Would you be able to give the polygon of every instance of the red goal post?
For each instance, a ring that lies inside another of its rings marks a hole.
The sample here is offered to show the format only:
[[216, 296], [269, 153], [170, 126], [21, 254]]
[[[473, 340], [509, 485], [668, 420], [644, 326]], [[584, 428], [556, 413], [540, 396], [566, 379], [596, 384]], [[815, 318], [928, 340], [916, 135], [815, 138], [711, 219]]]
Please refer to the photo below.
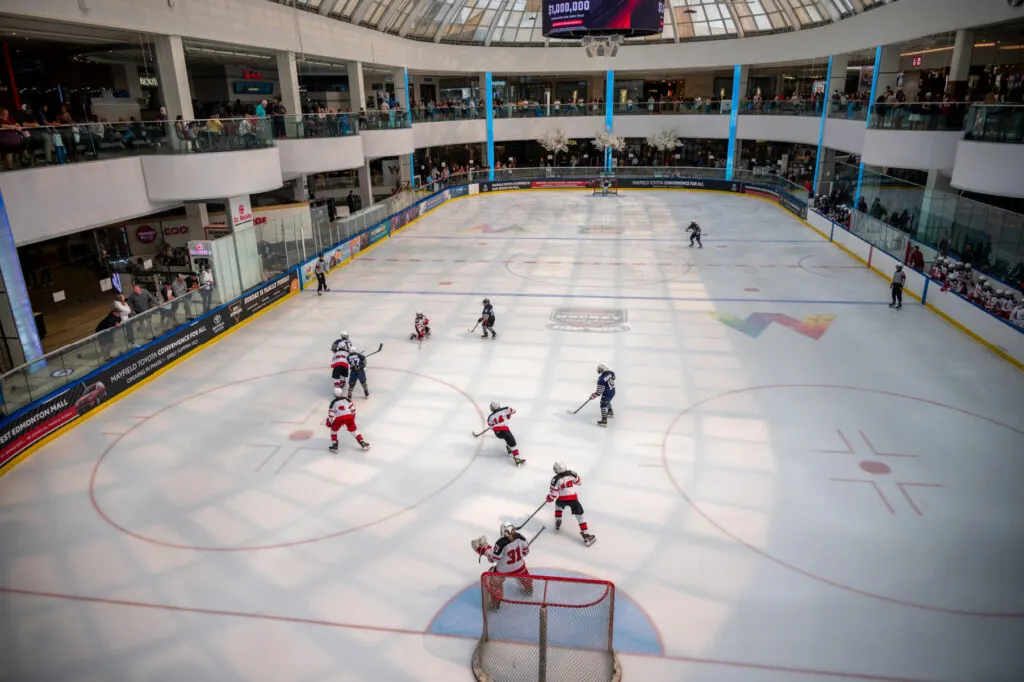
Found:
[[476, 679], [483, 682], [616, 682], [621, 679], [621, 670], [613, 645], [615, 586], [610, 581], [537, 575], [525, 576], [505, 576], [492, 571], [481, 575], [483, 623], [482, 635], [473, 656], [473, 669]]

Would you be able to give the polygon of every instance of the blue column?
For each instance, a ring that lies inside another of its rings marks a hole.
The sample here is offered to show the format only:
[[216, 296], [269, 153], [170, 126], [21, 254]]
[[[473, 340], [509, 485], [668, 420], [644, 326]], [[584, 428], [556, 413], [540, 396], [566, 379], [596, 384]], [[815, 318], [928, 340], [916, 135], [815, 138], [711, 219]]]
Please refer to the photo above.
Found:
[[[408, 68], [403, 68], [404, 82], [405, 102], [407, 113], [407, 121], [411, 129], [412, 123], [412, 101], [410, 97], [409, 79]], [[416, 173], [415, 162], [415, 153], [412, 153], [409, 160], [410, 164], [410, 189], [415, 185], [415, 177]]]
[[742, 65], [735, 65], [734, 69], [729, 131], [726, 172], [726, 180], [733, 180], [735, 149], [736, 151], [736, 137], [740, 98], [740, 85]]
[[489, 169], [488, 178], [490, 181], [494, 181], [494, 167], [495, 163], [494, 142], [493, 88], [492, 72], [485, 72], [485, 79], [486, 140], [487, 148], [487, 164]]
[[[878, 46], [876, 49], [871, 88], [866, 116], [866, 127], [870, 128], [871, 119], [873, 112], [873, 108], [876, 95], [882, 55], [882, 46]], [[860, 201], [864, 171], [864, 164], [862, 160], [859, 169], [857, 183], [854, 200], [854, 209]]]
[[833, 57], [829, 56], [826, 75], [826, 83], [822, 103], [822, 110], [814, 176], [814, 192], [816, 196], [819, 191], [819, 176], [821, 160], [823, 155], [823, 138], [826, 122], [830, 101], [830, 92]]
[[[605, 118], [606, 130], [610, 135], [613, 131], [614, 93], [614, 71], [609, 69], [606, 73], [606, 107]], [[612, 161], [612, 153], [611, 149], [605, 149], [604, 167], [606, 172], [611, 171]]]
[[2, 196], [0, 196], [0, 274], [4, 283], [6, 301], [0, 301], [0, 305], [8, 305], [14, 322], [14, 330], [4, 330], [9, 333], [13, 331], [17, 334], [18, 347], [15, 345], [13, 336], [8, 336], [5, 340], [10, 351], [12, 363], [16, 366], [44, 355], [36, 326], [15, 243]]

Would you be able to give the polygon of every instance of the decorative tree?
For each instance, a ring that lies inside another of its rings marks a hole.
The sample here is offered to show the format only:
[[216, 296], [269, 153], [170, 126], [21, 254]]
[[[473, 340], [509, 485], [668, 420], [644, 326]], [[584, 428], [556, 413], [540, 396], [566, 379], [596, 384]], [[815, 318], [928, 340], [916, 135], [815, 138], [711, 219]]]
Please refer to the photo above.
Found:
[[606, 131], [601, 131], [592, 142], [593, 146], [605, 153], [607, 149], [616, 152], [621, 152], [625, 147], [625, 141], [624, 139]]
[[568, 152], [568, 139], [562, 129], [556, 128], [547, 130], [537, 141], [546, 151], [553, 155], [554, 159], [554, 165], [557, 165], [559, 152]]
[[666, 130], [649, 136], [646, 140], [647, 145], [655, 149], [661, 154], [663, 165], [667, 165], [668, 156], [670, 152], [681, 146], [678, 133], [673, 130]]

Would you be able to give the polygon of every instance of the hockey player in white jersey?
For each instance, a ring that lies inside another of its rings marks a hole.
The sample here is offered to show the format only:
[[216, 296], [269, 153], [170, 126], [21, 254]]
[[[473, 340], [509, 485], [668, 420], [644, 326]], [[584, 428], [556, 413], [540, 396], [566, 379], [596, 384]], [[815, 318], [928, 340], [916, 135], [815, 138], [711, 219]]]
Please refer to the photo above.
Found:
[[422, 311], [417, 311], [414, 323], [415, 333], [410, 335], [410, 340], [415, 340], [422, 341], [431, 334], [430, 324], [429, 320]]
[[348, 356], [349, 352], [345, 345], [336, 343], [336, 349], [333, 353], [331, 365], [332, 371], [332, 377], [335, 388], [343, 388], [349, 375], [349, 365]]
[[487, 558], [494, 566], [484, 583], [488, 596], [488, 607], [492, 610], [498, 610], [504, 597], [504, 584], [507, 578], [515, 578], [526, 595], [532, 595], [533, 585], [527, 569], [525, 559], [529, 552], [529, 545], [525, 537], [517, 531], [513, 524], [505, 522], [500, 525], [498, 540], [491, 547], [485, 535], [470, 541], [471, 546], [478, 555]]
[[563, 510], [567, 507], [575, 517], [584, 543], [589, 547], [596, 541], [596, 537], [588, 532], [588, 526], [584, 518], [584, 510], [578, 498], [578, 489], [582, 484], [581, 479], [577, 473], [571, 470], [562, 462], [555, 462], [553, 466], [554, 476], [551, 481], [548, 495], [546, 499], [546, 503], [555, 502], [555, 531], [561, 530]]
[[333, 453], [338, 451], [338, 434], [342, 427], [346, 428], [354, 437], [363, 450], [370, 449], [370, 443], [365, 440], [359, 431], [355, 421], [355, 415], [356, 409], [354, 405], [348, 398], [344, 397], [344, 391], [340, 388], [335, 388], [334, 393], [335, 397], [330, 403], [328, 415], [325, 424], [331, 431], [331, 444], [329, 448]]
[[516, 412], [512, 408], [502, 406], [497, 402], [491, 402], [490, 405], [491, 412], [487, 419], [488, 425], [497, 437], [505, 443], [507, 452], [512, 457], [516, 467], [524, 465], [527, 460], [520, 458], [516, 440], [512, 434], [508, 425], [511, 417]]
[[338, 339], [333, 342], [331, 348], [331, 353], [337, 353], [339, 350], [350, 351], [353, 346], [347, 331], [342, 331]]

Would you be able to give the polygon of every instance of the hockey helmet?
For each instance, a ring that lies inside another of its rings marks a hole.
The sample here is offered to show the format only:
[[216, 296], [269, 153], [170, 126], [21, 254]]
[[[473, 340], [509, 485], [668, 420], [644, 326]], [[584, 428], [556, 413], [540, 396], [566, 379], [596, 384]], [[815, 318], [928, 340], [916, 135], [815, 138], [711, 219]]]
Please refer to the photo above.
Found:
[[514, 537], [516, 533], [516, 530], [513, 524], [509, 522], [503, 522], [499, 528], [499, 534], [510, 539]]
[[896, 270], [899, 271], [900, 271], [903, 269], [903, 265], [901, 264], [897, 264], [896, 266]]
[[964, 264], [964, 268], [968, 270], [972, 270], [972, 263], [968, 262]]
[[553, 463], [553, 470], [555, 474], [560, 474], [566, 471], [567, 469], [566, 465], [562, 461], [557, 461]]
[[607, 371], [608, 371], [608, 366], [604, 363], [599, 363], [597, 366], [597, 372], [599, 373], [603, 373]]
[[987, 277], [983, 276], [981, 276], [980, 278], [979, 276], [978, 282], [982, 284], [986, 284], [987, 282]]
[[339, 387], [335, 387], [334, 390], [334, 395], [337, 397], [341, 397], [343, 394], [343, 389]]
[[417, 318], [424, 317], [424, 313], [422, 311], [418, 311], [417, 310], [416, 315]]
[[487, 298], [486, 298], [482, 300], [483, 305], [488, 305], [490, 304], [490, 300]]
[[500, 409], [501, 407], [500, 403], [496, 401], [491, 401], [490, 406], [491, 411], [496, 411]]
[[348, 340], [349, 339], [349, 335], [347, 331], [342, 331], [340, 334], [340, 338], [344, 340]]

